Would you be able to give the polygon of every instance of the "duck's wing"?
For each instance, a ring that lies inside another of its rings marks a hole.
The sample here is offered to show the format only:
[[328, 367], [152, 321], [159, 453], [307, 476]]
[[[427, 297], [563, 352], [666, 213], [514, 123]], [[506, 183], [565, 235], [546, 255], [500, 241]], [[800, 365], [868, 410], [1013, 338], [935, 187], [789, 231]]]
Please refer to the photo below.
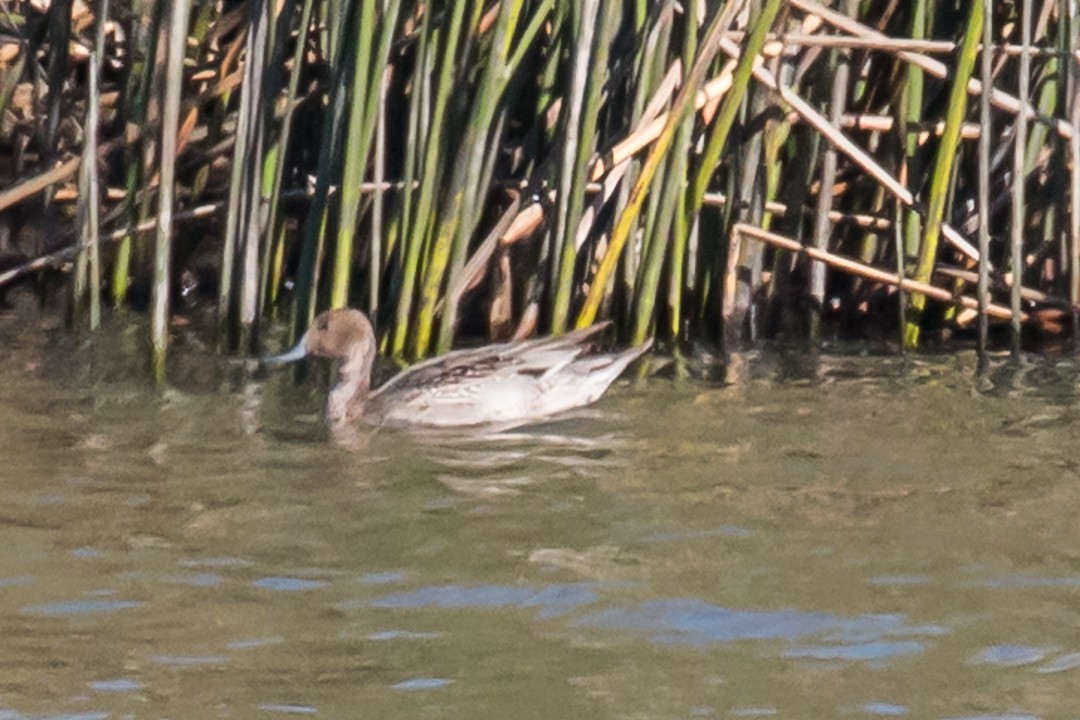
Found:
[[512, 352], [520, 372], [535, 373], [545, 373], [558, 366], [565, 365], [587, 349], [590, 340], [605, 329], [611, 323], [603, 322], [586, 328], [578, 329], [564, 335], [548, 337], [515, 343]]
[[450, 391], [452, 387], [516, 373], [541, 375], [556, 367], [569, 363], [586, 349], [586, 342], [606, 328], [609, 323], [604, 322], [559, 336], [492, 345], [455, 351], [419, 363], [400, 373], [374, 391], [372, 397], [389, 393], [407, 393], [412, 390], [440, 387]]
[[510, 343], [452, 352], [421, 362], [404, 370], [379, 387], [372, 393], [372, 397], [392, 392], [406, 392], [419, 388], [456, 385], [468, 379], [493, 374], [496, 369], [513, 362]]

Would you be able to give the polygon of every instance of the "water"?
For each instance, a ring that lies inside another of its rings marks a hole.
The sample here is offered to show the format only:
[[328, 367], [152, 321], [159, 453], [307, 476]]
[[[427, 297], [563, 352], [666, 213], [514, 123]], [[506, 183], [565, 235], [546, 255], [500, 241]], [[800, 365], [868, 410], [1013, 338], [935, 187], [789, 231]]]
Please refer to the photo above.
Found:
[[563, 422], [499, 438], [421, 438], [383, 431], [339, 445], [320, 427], [315, 384], [294, 388], [285, 373], [248, 378], [242, 363], [217, 358], [183, 332], [175, 346], [174, 387], [161, 394], [146, 384], [137, 358], [142, 329], [109, 328], [93, 342], [0, 314], [0, 718], [512, 717], [517, 718], [1053, 718], [1075, 716], [1080, 679], [1080, 538], [1075, 364], [1049, 358], [995, 373], [989, 386], [976, 389], [968, 355], [903, 362], [897, 358], [749, 359], [738, 384], [723, 388], [659, 378], [620, 386], [594, 409]]

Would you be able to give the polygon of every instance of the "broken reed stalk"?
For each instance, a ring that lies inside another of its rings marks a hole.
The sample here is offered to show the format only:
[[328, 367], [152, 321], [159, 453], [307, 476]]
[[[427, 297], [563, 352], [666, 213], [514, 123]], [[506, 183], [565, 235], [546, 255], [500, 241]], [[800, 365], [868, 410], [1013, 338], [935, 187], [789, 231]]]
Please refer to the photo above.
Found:
[[[932, 40], [913, 38], [889, 38], [880, 39], [847, 35], [810, 34], [798, 32], [789, 32], [778, 35], [770, 32], [768, 39], [768, 55], [777, 55], [792, 49], [806, 47], [879, 50], [893, 52], [903, 51], [928, 54], [950, 54], [956, 51], [958, 44], [948, 40]], [[987, 45], [993, 52], [1018, 57], [1022, 51], [1022, 46], [1011, 44]], [[1031, 57], [1045, 57], [1068, 56], [1070, 53], [1050, 48], [1030, 48]], [[735, 31], [727, 33], [732, 39], [741, 42], [744, 33]], [[913, 16], [921, 10], [916, 9], [912, 12]], [[985, 45], [979, 45], [980, 53]]]
[[79, 170], [82, 161], [80, 157], [75, 157], [52, 169], [20, 182], [0, 192], [0, 211], [17, 204], [49, 188], [74, 176]]
[[[1030, 302], [1048, 305], [1061, 308], [1068, 308], [1072, 304], [1066, 299], [1057, 297], [1041, 291], [1021, 286], [1020, 293], [1023, 300]], [[977, 284], [979, 280], [979, 273], [947, 266], [939, 266], [934, 269], [934, 274], [960, 279], [966, 283]], [[1011, 290], [1013, 285], [1011, 273], [1000, 278], [1000, 283]]]

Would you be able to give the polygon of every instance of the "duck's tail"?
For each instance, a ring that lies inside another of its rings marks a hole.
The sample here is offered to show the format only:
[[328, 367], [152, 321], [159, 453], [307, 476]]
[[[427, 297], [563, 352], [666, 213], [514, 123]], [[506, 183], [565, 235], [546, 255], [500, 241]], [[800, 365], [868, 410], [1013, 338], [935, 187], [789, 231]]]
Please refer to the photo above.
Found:
[[570, 368], [576, 373], [587, 376], [600, 386], [599, 391], [590, 401], [595, 400], [614, 382], [631, 363], [649, 350], [653, 344], [654, 339], [650, 338], [641, 344], [618, 353], [580, 357], [571, 364]]
[[558, 369], [545, 374], [544, 381], [548, 387], [544, 393], [546, 407], [543, 414], [552, 414], [591, 403], [599, 399], [632, 362], [649, 350], [653, 341], [650, 339], [640, 345], [618, 353], [594, 355], [576, 357]]

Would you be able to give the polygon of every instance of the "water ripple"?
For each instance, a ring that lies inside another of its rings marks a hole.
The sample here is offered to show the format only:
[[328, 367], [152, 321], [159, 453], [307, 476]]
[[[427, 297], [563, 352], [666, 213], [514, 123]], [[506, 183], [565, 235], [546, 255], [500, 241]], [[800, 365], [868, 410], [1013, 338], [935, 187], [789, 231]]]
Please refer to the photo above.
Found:
[[452, 680], [437, 678], [412, 678], [398, 683], [392, 686], [395, 690], [414, 691], [440, 689], [452, 683]]
[[399, 583], [404, 581], [407, 577], [406, 572], [396, 571], [385, 571], [381, 572], [374, 572], [366, 573], [358, 579], [359, 583], [367, 585], [382, 585]]
[[867, 582], [872, 585], [879, 586], [906, 586], [923, 585], [930, 582], [930, 577], [923, 575], [882, 575], [869, 578]]
[[317, 714], [317, 709], [311, 706], [294, 704], [259, 704], [258, 709], [263, 711], [287, 714]]
[[973, 657], [972, 662], [979, 664], [986, 664], [1010, 667], [1016, 667], [1040, 662], [1048, 655], [1049, 650], [1041, 648], [1017, 645], [1005, 644], [988, 647]]
[[1010, 575], [990, 578], [982, 580], [961, 583], [961, 587], [983, 587], [991, 589], [1024, 588], [1071, 588], [1080, 587], [1080, 576], [1053, 577], [1020, 575]]
[[120, 678], [118, 679], [88, 682], [88, 686], [92, 689], [99, 692], [130, 692], [139, 690], [143, 687], [138, 681], [127, 678]]
[[229, 658], [222, 656], [187, 656], [159, 655], [150, 658], [152, 662], [161, 665], [180, 667], [192, 667], [212, 665], [221, 665], [229, 663]]
[[[496, 585], [450, 585], [425, 587], [413, 591], [386, 596], [372, 601], [371, 605], [384, 608], [422, 608], [429, 607], [446, 609], [459, 608], [494, 609], [507, 607], [536, 608], [542, 618], [555, 617], [577, 607], [596, 602], [598, 598], [592, 586], [588, 584], [547, 585], [543, 588]], [[344, 602], [340, 607], [346, 609], [356, 604]]]
[[253, 582], [254, 586], [262, 589], [266, 589], [277, 592], [298, 592], [314, 590], [324, 587], [329, 583], [324, 581], [312, 580], [292, 577], [274, 576], [262, 578]]
[[241, 650], [262, 647], [279, 644], [284, 642], [284, 638], [276, 635], [271, 637], [235, 640], [227, 643], [226, 647], [231, 650]]
[[143, 604], [139, 601], [129, 600], [72, 600], [38, 605], [27, 606], [21, 609], [24, 614], [43, 616], [64, 616], [111, 612], [138, 607]]
[[1080, 667], [1080, 653], [1076, 652], [1072, 652], [1060, 656], [1048, 662], [1044, 666], [1039, 668], [1037, 672], [1044, 673], [1053, 673], [1060, 672]]
[[908, 708], [902, 705], [880, 702], [873, 702], [865, 704], [862, 709], [868, 713], [881, 716], [894, 717], [902, 716], [908, 714]]
[[434, 632], [417, 632], [402, 630], [388, 630], [371, 633], [366, 637], [373, 641], [387, 641], [403, 639], [434, 639], [440, 637], [442, 633]]

